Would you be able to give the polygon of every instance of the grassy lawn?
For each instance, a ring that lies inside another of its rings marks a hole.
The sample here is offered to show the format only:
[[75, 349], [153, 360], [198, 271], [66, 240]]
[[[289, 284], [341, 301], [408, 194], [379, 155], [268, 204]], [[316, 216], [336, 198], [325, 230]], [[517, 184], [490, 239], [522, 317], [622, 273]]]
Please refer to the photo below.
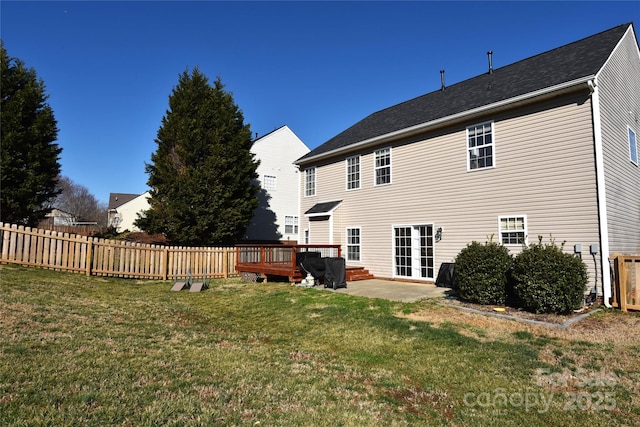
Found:
[[214, 281], [210, 290], [197, 294], [169, 292], [170, 282], [111, 279], [4, 265], [0, 267], [0, 426], [42, 425], [289, 425], [364, 426], [368, 425], [581, 426], [640, 425], [640, 315], [605, 310], [564, 331], [486, 317], [441, 306], [432, 301], [406, 304], [278, 284], [246, 284], [234, 279]]

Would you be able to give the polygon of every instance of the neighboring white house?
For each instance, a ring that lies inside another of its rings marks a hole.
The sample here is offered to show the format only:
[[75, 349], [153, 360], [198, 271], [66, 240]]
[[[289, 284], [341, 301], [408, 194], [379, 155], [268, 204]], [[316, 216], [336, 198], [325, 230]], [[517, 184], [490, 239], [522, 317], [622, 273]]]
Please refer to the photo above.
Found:
[[72, 226], [77, 225], [78, 221], [76, 216], [68, 212], [55, 208], [54, 208], [49, 212], [45, 216], [50, 225], [57, 226]]
[[138, 213], [148, 210], [150, 206], [148, 200], [150, 196], [148, 191], [140, 195], [136, 194], [114, 193], [110, 193], [108, 209], [108, 227], [115, 227], [117, 232], [122, 232], [127, 230], [132, 231], [141, 231], [134, 225], [134, 221], [138, 218]]
[[260, 164], [257, 169], [258, 179], [261, 189], [259, 196], [260, 205], [255, 211], [254, 219], [247, 229], [246, 239], [252, 241], [297, 241], [299, 230], [299, 174], [298, 169], [293, 162], [310, 151], [305, 144], [285, 125], [255, 140], [251, 150]]

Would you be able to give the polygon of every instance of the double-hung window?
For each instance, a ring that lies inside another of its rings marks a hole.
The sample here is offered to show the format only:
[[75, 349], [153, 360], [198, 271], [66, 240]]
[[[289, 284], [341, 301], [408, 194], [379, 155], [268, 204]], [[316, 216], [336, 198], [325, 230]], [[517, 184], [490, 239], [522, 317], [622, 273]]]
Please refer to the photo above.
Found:
[[638, 165], [638, 149], [636, 137], [636, 134], [629, 126], [628, 131], [629, 148], [630, 154], [630, 159], [633, 164]]
[[346, 261], [360, 261], [361, 248], [360, 243], [360, 228], [347, 228], [347, 246], [347, 256]]
[[501, 216], [499, 219], [499, 230], [501, 243], [504, 245], [525, 245], [527, 233], [526, 228], [526, 216]]
[[305, 196], [307, 197], [311, 196], [315, 196], [316, 192], [316, 167], [312, 167], [305, 169]]
[[494, 136], [493, 122], [489, 122], [468, 127], [467, 130], [467, 148], [468, 170], [485, 169], [494, 167], [495, 163]]
[[276, 177], [271, 175], [264, 175], [263, 180], [263, 189], [269, 191], [275, 191], [276, 189]]
[[347, 190], [360, 189], [360, 156], [355, 156], [346, 159], [346, 172]]
[[298, 217], [296, 216], [285, 216], [285, 234], [297, 234], [298, 232]]
[[382, 149], [376, 150], [374, 154], [375, 160], [374, 168], [375, 178], [375, 185], [383, 185], [391, 183], [391, 148], [387, 147]]

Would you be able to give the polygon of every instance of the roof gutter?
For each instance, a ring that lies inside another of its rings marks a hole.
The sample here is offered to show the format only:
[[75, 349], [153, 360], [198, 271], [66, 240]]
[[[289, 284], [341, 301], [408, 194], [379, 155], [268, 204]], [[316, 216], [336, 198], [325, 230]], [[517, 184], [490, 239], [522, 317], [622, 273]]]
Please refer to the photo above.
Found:
[[341, 153], [355, 150], [360, 148], [398, 138], [422, 132], [430, 128], [441, 126], [473, 116], [485, 113], [492, 110], [504, 108], [513, 104], [524, 103], [542, 97], [554, 95], [558, 92], [569, 92], [583, 85], [587, 85], [595, 76], [591, 75], [577, 79], [501, 101], [458, 113], [389, 133], [381, 135], [353, 144], [313, 156], [294, 162], [297, 165], [302, 165], [335, 156]]

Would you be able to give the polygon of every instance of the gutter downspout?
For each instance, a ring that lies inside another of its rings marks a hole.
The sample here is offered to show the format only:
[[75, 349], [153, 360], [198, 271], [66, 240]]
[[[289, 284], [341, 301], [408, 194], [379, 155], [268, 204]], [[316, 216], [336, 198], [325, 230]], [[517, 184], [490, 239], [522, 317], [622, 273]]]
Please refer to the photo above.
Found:
[[596, 179], [598, 202], [599, 230], [600, 236], [600, 249], [601, 279], [603, 291], [603, 302], [607, 308], [611, 308], [609, 301], [612, 296], [611, 287], [611, 274], [609, 262], [609, 250], [608, 227], [607, 209], [605, 185], [604, 160], [601, 121], [601, 115], [598, 86], [596, 78], [587, 81], [591, 92], [592, 104], [592, 113], [594, 137], [596, 168]]

